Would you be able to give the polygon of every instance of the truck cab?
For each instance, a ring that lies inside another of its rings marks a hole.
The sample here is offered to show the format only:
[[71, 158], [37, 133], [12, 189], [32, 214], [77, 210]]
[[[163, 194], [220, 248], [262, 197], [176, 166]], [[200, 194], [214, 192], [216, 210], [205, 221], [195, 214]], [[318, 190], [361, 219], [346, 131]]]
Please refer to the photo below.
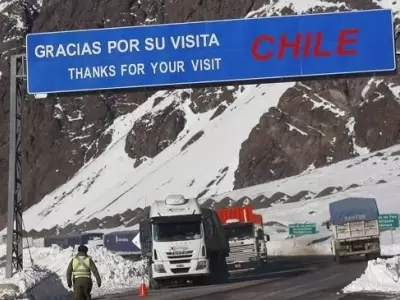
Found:
[[262, 220], [261, 216], [253, 213], [252, 207], [248, 206], [244, 207], [235, 207], [219, 209], [217, 211], [219, 217], [224, 227], [225, 234], [229, 242], [230, 250], [230, 254], [227, 260], [228, 267], [231, 271], [235, 270], [252, 269], [261, 266], [267, 262], [267, 251], [266, 242], [269, 241], [269, 236], [264, 234]]
[[150, 283], [150, 288], [159, 288], [163, 285], [185, 283], [189, 282], [204, 283], [215, 273], [223, 277], [220, 271], [224, 269], [225, 259], [229, 252], [229, 246], [225, 241], [225, 237], [222, 226], [218, 221], [218, 217], [208, 209], [201, 208], [195, 199], [186, 199], [180, 195], [170, 195], [163, 201], [156, 201], [151, 205], [148, 220], [142, 221], [140, 225], [140, 236], [142, 253], [148, 260], [148, 271]]

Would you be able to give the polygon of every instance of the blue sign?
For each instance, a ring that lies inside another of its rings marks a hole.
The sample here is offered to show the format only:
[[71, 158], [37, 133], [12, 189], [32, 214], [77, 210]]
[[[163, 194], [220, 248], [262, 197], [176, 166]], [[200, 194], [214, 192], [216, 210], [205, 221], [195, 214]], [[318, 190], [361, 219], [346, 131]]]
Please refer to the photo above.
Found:
[[373, 10], [290, 16], [158, 25], [28, 34], [26, 38], [28, 94], [69, 92], [142, 87], [227, 82], [337, 74], [389, 71], [396, 70], [394, 31], [391, 9]]

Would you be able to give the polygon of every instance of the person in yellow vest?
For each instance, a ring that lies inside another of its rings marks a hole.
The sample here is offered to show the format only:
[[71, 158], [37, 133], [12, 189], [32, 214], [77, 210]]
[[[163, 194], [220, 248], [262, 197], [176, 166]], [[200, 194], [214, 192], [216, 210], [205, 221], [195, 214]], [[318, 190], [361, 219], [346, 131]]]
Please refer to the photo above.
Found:
[[69, 288], [71, 288], [73, 282], [73, 295], [72, 300], [91, 300], [91, 294], [93, 283], [91, 276], [91, 272], [95, 277], [99, 288], [101, 285], [101, 279], [97, 267], [91, 257], [87, 255], [88, 249], [85, 245], [80, 245], [78, 248], [78, 252], [76, 256], [71, 260], [68, 266], [67, 273], [67, 283]]

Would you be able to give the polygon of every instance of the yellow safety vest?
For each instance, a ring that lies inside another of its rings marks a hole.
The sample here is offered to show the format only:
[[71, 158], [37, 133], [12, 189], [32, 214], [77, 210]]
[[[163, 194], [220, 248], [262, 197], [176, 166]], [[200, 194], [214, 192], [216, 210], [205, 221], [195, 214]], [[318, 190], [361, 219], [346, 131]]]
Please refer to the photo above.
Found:
[[[91, 270], [89, 269], [90, 265], [90, 257], [86, 256], [80, 256], [79, 258], [75, 257], [73, 259], [73, 274], [74, 278], [78, 278], [83, 277], [91, 278]], [[80, 259], [87, 265], [82, 264], [80, 260], [79, 259]]]

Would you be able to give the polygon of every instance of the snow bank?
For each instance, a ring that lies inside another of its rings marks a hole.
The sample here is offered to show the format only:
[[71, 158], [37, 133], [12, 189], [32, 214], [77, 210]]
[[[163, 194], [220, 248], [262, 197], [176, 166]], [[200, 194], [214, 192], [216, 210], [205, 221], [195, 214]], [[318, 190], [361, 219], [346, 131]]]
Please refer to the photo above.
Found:
[[[25, 293], [25, 292], [29, 290], [40, 282], [52, 276], [52, 272], [46, 269], [39, 266], [33, 266], [26, 268], [22, 271], [14, 275], [12, 279], [8, 280], [1, 280], [2, 288], [0, 291], [0, 297], [2, 300], [4, 296], [11, 296], [15, 297]], [[2, 278], [4, 278], [4, 269], [1, 273]]]
[[301, 256], [306, 255], [304, 256], [323, 255], [331, 255], [330, 245], [324, 244], [307, 245], [301, 244], [293, 244], [293, 241], [278, 241], [276, 242], [268, 242], [268, 254], [271, 256]]
[[393, 256], [400, 255], [400, 244], [381, 244], [381, 255], [384, 256]]
[[[30, 250], [34, 265], [30, 262], [30, 256], [27, 249], [24, 254], [24, 265], [25, 269], [21, 272], [16, 274], [10, 279], [5, 279], [4, 268], [0, 270], [0, 284], [8, 284], [17, 286], [19, 290], [15, 291], [11, 288], [6, 290], [7, 295], [22, 295], [28, 291], [28, 295], [33, 295], [35, 299], [43, 299], [47, 296], [62, 295], [69, 295], [69, 290], [67, 286], [66, 273], [67, 268], [70, 261], [76, 253], [77, 248], [72, 248], [62, 249], [58, 247], [50, 248], [31, 248]], [[102, 281], [102, 285], [100, 289], [94, 283], [93, 295], [99, 295], [111, 293], [122, 290], [134, 288], [139, 286], [141, 277], [144, 272], [145, 266], [143, 261], [137, 262], [126, 260], [120, 256], [114, 254], [102, 247], [89, 247], [89, 254], [95, 262], [99, 270]]]
[[386, 259], [380, 259], [368, 261], [368, 265], [364, 273], [361, 277], [357, 279], [344, 288], [343, 291], [345, 293], [360, 292], [400, 292], [400, 255], [392, 258]]

